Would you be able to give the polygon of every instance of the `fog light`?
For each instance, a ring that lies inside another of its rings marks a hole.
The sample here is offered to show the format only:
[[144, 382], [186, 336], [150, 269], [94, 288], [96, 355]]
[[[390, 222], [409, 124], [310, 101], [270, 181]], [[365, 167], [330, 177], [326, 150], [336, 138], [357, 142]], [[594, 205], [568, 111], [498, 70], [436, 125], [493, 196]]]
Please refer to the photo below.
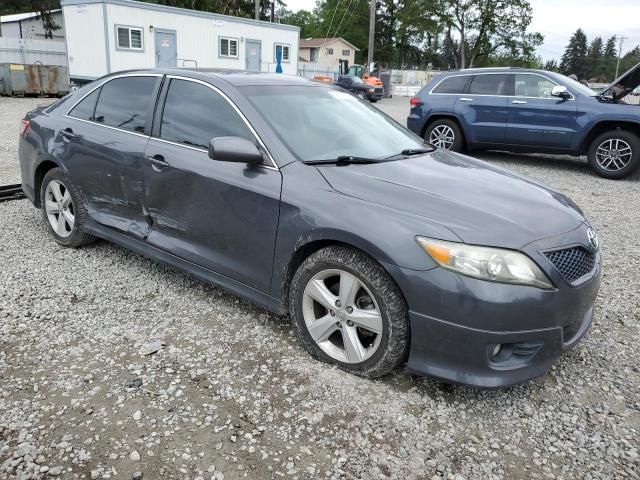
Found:
[[494, 360], [499, 356], [502, 351], [503, 345], [501, 344], [496, 344], [492, 351], [491, 357], [492, 355], [492, 360]]

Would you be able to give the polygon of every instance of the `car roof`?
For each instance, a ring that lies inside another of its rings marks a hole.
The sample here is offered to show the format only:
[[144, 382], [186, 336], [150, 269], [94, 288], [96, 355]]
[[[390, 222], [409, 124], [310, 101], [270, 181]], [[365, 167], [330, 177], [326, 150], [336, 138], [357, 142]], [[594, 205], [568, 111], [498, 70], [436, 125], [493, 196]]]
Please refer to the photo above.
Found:
[[315, 86], [326, 85], [324, 83], [296, 76], [290, 75], [271, 73], [250, 72], [239, 70], [204, 68], [170, 68], [168, 69], [139, 69], [114, 72], [104, 77], [105, 78], [115, 75], [138, 74], [150, 73], [172, 75], [179, 75], [196, 79], [205, 80], [209, 77], [224, 81], [234, 86], [264, 85]]
[[544, 70], [527, 68], [515, 67], [486, 67], [482, 68], [476, 68], [453, 70], [442, 72], [446, 75], [459, 75], [470, 74], [493, 73], [535, 73], [546, 74], [553, 73]]

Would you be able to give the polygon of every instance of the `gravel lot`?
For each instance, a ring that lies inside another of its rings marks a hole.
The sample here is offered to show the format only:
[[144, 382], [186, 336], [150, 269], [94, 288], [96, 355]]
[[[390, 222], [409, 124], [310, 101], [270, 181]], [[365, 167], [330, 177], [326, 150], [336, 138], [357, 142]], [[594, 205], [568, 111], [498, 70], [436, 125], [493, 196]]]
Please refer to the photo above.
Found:
[[[640, 198], [638, 177], [618, 182], [603, 180], [590, 173], [584, 161], [491, 153], [481, 157], [548, 183], [580, 204], [600, 234], [605, 267], [594, 327], [579, 346], [561, 359], [548, 375], [526, 385], [499, 391], [476, 391], [398, 372], [376, 382], [359, 378], [314, 361], [298, 346], [287, 318], [279, 318], [218, 289], [103, 241], [75, 251], [58, 247], [48, 235], [39, 212], [25, 200], [0, 203], [0, 453], [0, 478], [130, 478], [229, 479], [242, 478], [483, 479], [640, 479], [640, 367], [639, 328]], [[0, 98], [0, 183], [18, 182], [17, 125], [24, 112], [43, 100]], [[382, 101], [380, 107], [402, 118], [407, 98]]]

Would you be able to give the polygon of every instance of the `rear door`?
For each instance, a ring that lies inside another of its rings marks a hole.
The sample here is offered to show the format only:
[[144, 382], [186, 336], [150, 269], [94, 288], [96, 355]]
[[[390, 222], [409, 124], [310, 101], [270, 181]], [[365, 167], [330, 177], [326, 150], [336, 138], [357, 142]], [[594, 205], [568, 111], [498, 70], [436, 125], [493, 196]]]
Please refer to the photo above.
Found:
[[64, 118], [64, 128], [60, 131], [58, 148], [71, 177], [80, 187], [84, 195], [90, 216], [99, 223], [144, 238], [148, 229], [148, 221], [143, 206], [144, 202], [143, 165], [145, 151], [149, 136], [154, 102], [161, 75], [132, 75], [112, 79], [95, 89], [72, 108]]
[[569, 148], [577, 128], [577, 110], [575, 98], [566, 99], [551, 96], [552, 88], [558, 84], [543, 76], [535, 73], [514, 74], [514, 95], [510, 100], [506, 143], [523, 146], [540, 146], [558, 148]]
[[508, 97], [511, 87], [510, 75], [502, 73], [485, 73], [474, 75], [467, 87], [466, 93], [459, 95], [454, 109], [457, 115], [465, 125], [465, 132], [468, 142], [476, 144], [502, 144], [505, 140], [508, 117]]
[[184, 78], [169, 77], [163, 89], [155, 119], [153, 133], [147, 148], [145, 171], [147, 205], [153, 225], [147, 239], [152, 244], [175, 255], [262, 291], [269, 290], [279, 212], [282, 177], [278, 169], [267, 160], [264, 166], [257, 166], [212, 160], [208, 155], [208, 145], [211, 137], [240, 136], [258, 143], [254, 134], [234, 107], [221, 92], [205, 83]]

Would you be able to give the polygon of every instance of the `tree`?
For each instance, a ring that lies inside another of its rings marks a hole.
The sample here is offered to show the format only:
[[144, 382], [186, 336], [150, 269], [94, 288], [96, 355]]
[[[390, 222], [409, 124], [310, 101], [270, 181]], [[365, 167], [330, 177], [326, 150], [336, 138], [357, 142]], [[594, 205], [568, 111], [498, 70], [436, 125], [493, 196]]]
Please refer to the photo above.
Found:
[[584, 61], [587, 59], [587, 38], [582, 29], [578, 29], [572, 36], [561, 59], [560, 68], [561, 72], [567, 75], [575, 74], [581, 80], [587, 76], [587, 62]]
[[559, 70], [558, 62], [554, 59], [550, 60], [548, 60], [544, 65], [544, 70], [555, 72], [558, 72]]
[[459, 68], [473, 67], [482, 58], [486, 59], [493, 55], [510, 55], [514, 57], [533, 58], [536, 47], [542, 43], [542, 34], [526, 32], [532, 20], [532, 8], [527, 0], [485, 0], [481, 2], [474, 0], [436, 0], [436, 14], [446, 27], [446, 34], [449, 45], [453, 47]]
[[603, 42], [601, 37], [597, 37], [593, 39], [589, 45], [587, 55], [587, 73], [584, 77], [588, 79], [594, 78], [599, 76], [601, 72], [601, 65], [603, 58]]

